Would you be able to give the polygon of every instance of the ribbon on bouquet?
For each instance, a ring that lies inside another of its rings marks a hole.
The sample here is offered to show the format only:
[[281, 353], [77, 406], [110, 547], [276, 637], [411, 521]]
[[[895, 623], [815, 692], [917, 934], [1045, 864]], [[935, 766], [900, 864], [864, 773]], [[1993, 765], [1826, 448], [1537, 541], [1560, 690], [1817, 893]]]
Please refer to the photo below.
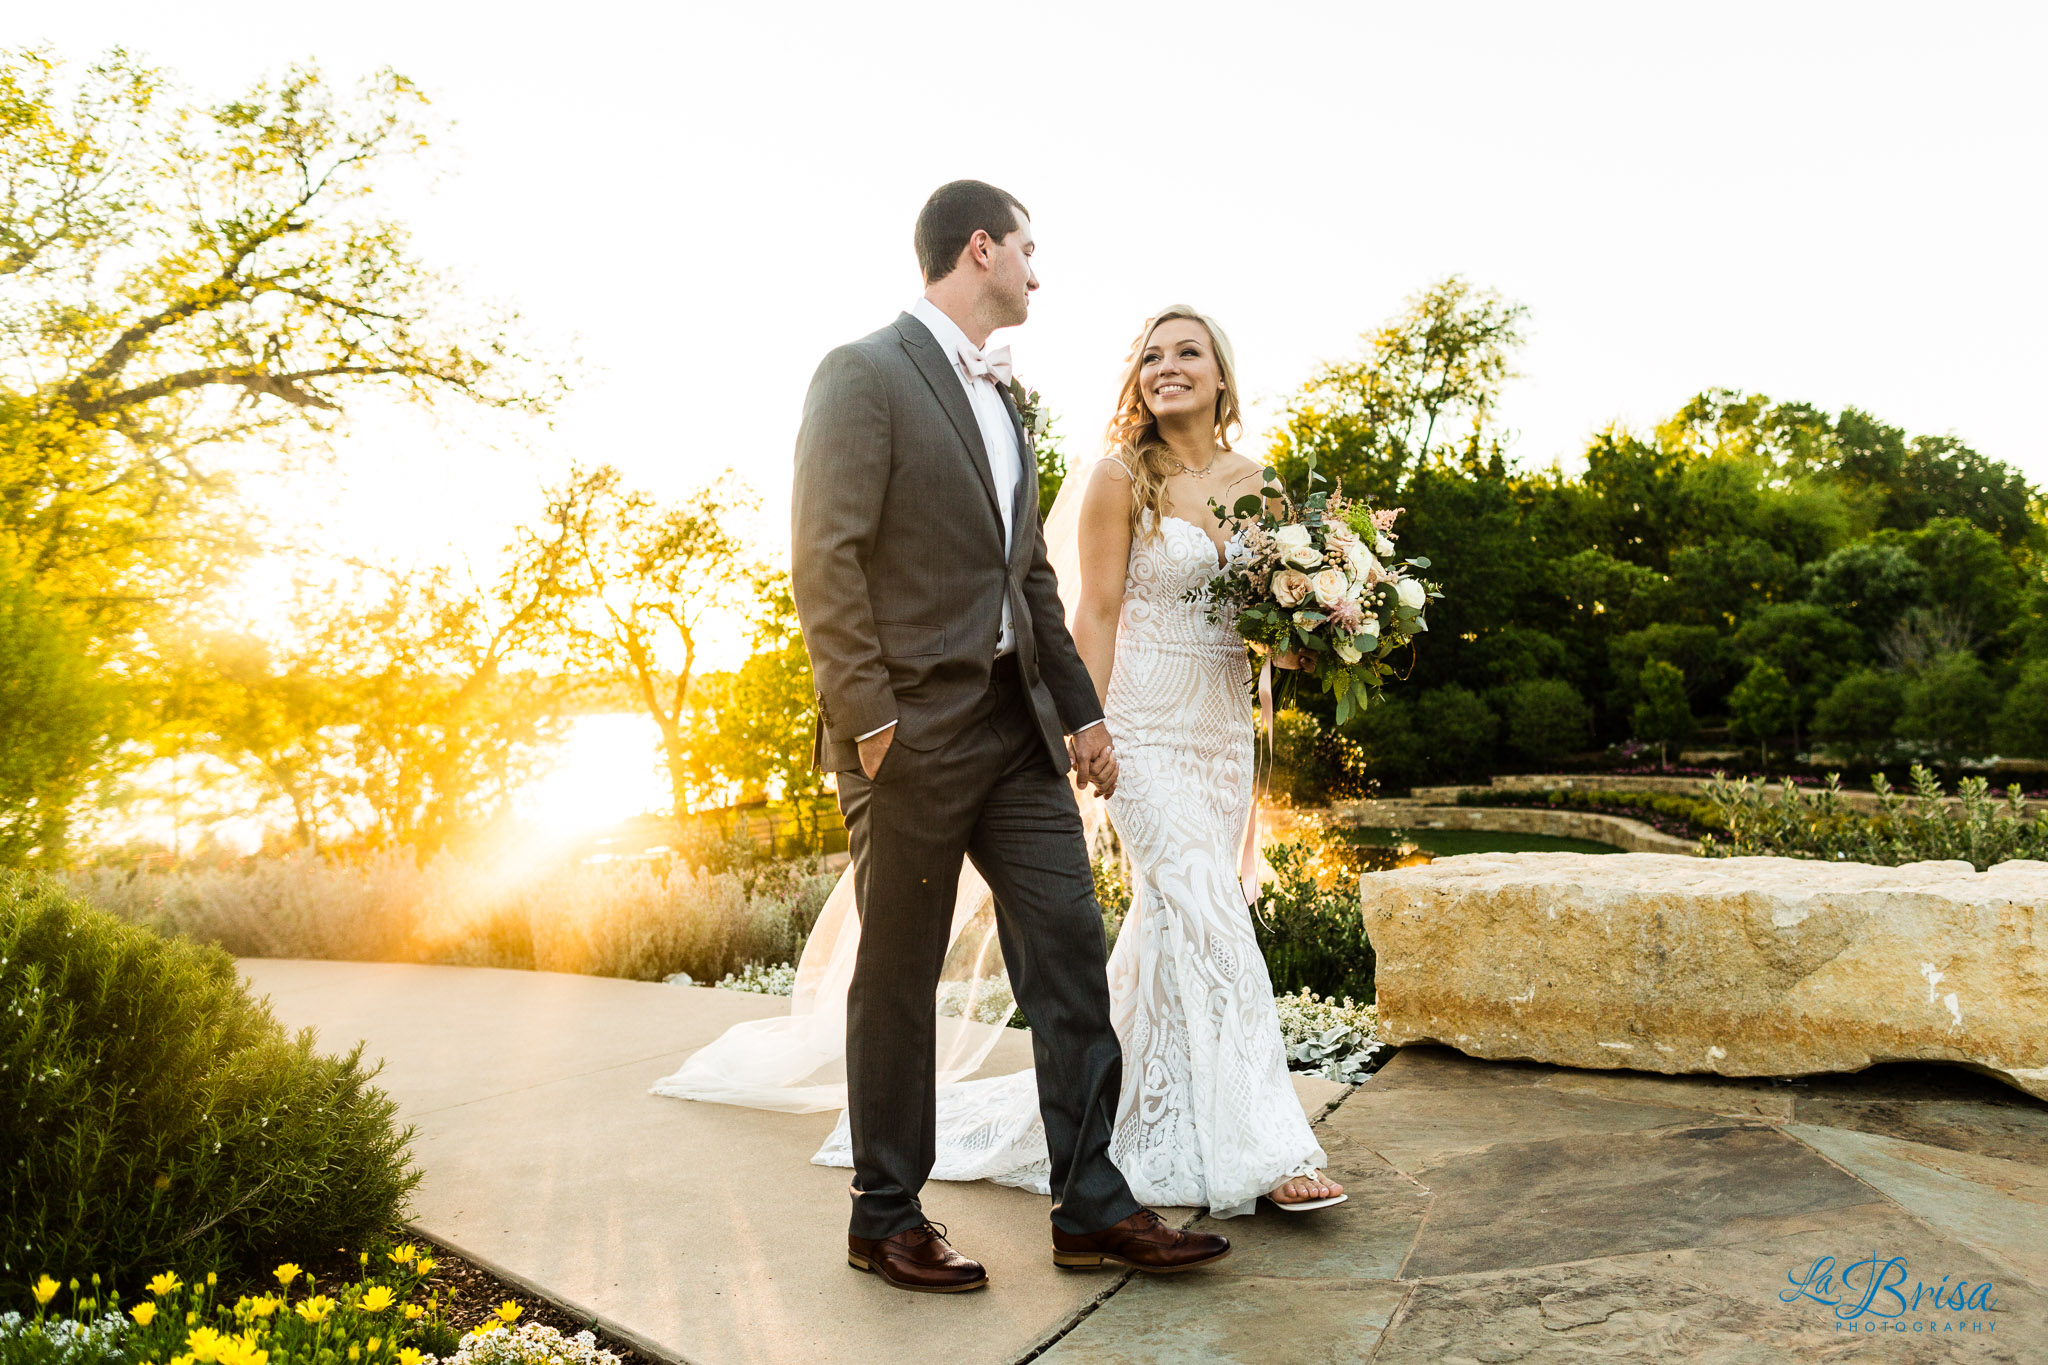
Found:
[[1256, 907], [1260, 895], [1259, 809], [1268, 792], [1275, 747], [1275, 711], [1273, 693], [1273, 666], [1268, 656], [1262, 663], [1257, 685], [1263, 747], [1255, 740], [1254, 767], [1254, 789], [1238, 868], [1242, 893], [1248, 905]]

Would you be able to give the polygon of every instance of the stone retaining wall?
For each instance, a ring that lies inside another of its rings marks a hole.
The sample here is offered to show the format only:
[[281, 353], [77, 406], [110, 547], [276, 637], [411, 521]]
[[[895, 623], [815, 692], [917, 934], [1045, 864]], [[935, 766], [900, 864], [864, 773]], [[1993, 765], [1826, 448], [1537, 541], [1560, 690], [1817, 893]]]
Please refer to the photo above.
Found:
[[1566, 809], [1438, 805], [1418, 800], [1338, 801], [1328, 808], [1327, 817], [1333, 824], [1406, 829], [1451, 829], [1528, 834], [1585, 840], [1613, 845], [1626, 851], [1683, 854], [1693, 853], [1693, 844], [1626, 817]]
[[[1679, 776], [1572, 774], [1513, 774], [1493, 777], [1490, 784], [1414, 788], [1411, 800], [1438, 805], [1455, 805], [1463, 793], [1540, 793], [1555, 790], [1576, 790], [1650, 793], [1696, 797], [1703, 796], [1711, 779]], [[1866, 788], [1844, 789], [1843, 796], [1853, 808], [1873, 812], [1879, 809], [1879, 798]], [[2026, 802], [2028, 818], [2048, 812], [2048, 800], [2032, 799]], [[1782, 793], [1781, 783], [1766, 784], [1764, 792], [1773, 801]], [[1994, 778], [1993, 796], [2001, 795], [2000, 779]], [[1946, 797], [1946, 804], [1956, 805], [1957, 797]], [[2013, 779], [2001, 779], [2008, 786]]]

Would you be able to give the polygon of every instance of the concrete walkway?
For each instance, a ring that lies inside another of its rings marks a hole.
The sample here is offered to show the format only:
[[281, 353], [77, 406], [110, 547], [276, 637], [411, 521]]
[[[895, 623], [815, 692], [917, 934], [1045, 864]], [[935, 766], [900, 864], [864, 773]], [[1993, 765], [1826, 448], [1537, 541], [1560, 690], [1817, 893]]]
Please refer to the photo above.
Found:
[[[503, 1274], [595, 1316], [657, 1356], [706, 1364], [743, 1361], [1152, 1362], [1757, 1362], [2048, 1362], [2048, 1106], [1971, 1072], [1890, 1066], [1856, 1076], [1785, 1082], [1660, 1077], [1471, 1061], [1439, 1048], [1408, 1048], [1322, 1121], [1323, 1143], [1354, 1198], [1338, 1209], [1296, 1217], [1269, 1212], [1225, 1224], [1238, 1252], [1217, 1270], [1163, 1280], [1060, 1275], [1048, 1264], [1044, 1199], [992, 1186], [934, 1185], [928, 1204], [993, 1274], [990, 1292], [956, 1298], [900, 1295], [843, 1266], [845, 1173], [807, 1165], [834, 1116], [792, 1116], [650, 1098], [645, 1087], [734, 1021], [779, 1012], [780, 999], [609, 980], [487, 970], [315, 962], [244, 961], [243, 970], [289, 1026], [314, 1026], [329, 1049], [364, 1039], [388, 1062], [383, 1082], [420, 1133], [414, 1150], [427, 1175], [413, 1210], [420, 1228]], [[1029, 1064], [1022, 1034], [997, 1049], [991, 1072]], [[1933, 1291], [1963, 1282], [1970, 1308], [1932, 1307]], [[1337, 1088], [1305, 1081], [1304, 1106], [1317, 1112]], [[1906, 1299], [1924, 1283], [1919, 1309], [1884, 1318]], [[1874, 1263], [1880, 1290], [1856, 1313]], [[1830, 1278], [1796, 1287], [1826, 1257]]]

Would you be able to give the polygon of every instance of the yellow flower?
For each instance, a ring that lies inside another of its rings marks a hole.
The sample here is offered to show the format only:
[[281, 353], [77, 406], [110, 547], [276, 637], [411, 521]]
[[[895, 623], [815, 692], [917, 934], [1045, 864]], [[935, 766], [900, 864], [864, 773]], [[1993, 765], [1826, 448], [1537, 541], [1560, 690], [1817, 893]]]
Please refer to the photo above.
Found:
[[220, 1360], [222, 1348], [231, 1344], [231, 1339], [225, 1338], [213, 1328], [200, 1326], [191, 1330], [186, 1343], [187, 1350], [194, 1360], [204, 1365], [209, 1365]]
[[348, 1348], [347, 1357], [350, 1361], [356, 1361], [360, 1360], [361, 1354], [361, 1346], [352, 1343]]
[[369, 1257], [367, 1251], [359, 1252], [359, 1265], [367, 1267]]
[[294, 1310], [301, 1318], [310, 1323], [324, 1322], [332, 1313], [336, 1303], [330, 1298], [323, 1295], [314, 1295], [294, 1306]]
[[130, 1315], [138, 1325], [146, 1327], [152, 1323], [157, 1311], [157, 1305], [152, 1301], [146, 1301], [137, 1305], [130, 1310]]
[[33, 1286], [32, 1292], [39, 1307], [45, 1305], [53, 1298], [60, 1288], [59, 1283], [45, 1273]]
[[383, 1340], [379, 1337], [371, 1336], [366, 1344], [366, 1351], [374, 1355], [380, 1348]]
[[218, 1365], [267, 1365], [269, 1354], [266, 1350], [257, 1349], [255, 1333], [248, 1333], [240, 1337], [227, 1340], [222, 1343], [218, 1356]]
[[405, 1304], [402, 1309], [403, 1316], [409, 1321], [416, 1321], [425, 1315], [426, 1311], [423, 1307], [415, 1304]]
[[418, 1257], [418, 1248], [412, 1244], [404, 1244], [387, 1253], [388, 1259], [396, 1265], [407, 1265], [413, 1263]]
[[248, 1301], [249, 1311], [259, 1318], [271, 1316], [281, 1305], [282, 1301], [279, 1297], [266, 1294], [255, 1297]]
[[146, 1286], [153, 1296], [161, 1296], [180, 1288], [182, 1283], [176, 1274], [169, 1272], [163, 1272], [151, 1279]]
[[437, 1263], [429, 1256], [420, 1260], [416, 1268], [418, 1275], [425, 1276], [431, 1273]]
[[387, 1286], [379, 1284], [371, 1287], [360, 1297], [359, 1306], [364, 1312], [376, 1313], [385, 1310], [394, 1302], [394, 1292]]
[[398, 1353], [398, 1365], [421, 1365], [423, 1354], [419, 1349], [412, 1347], [402, 1347]]
[[273, 1273], [281, 1286], [288, 1287], [301, 1272], [301, 1267], [295, 1263], [287, 1262], [279, 1265]]
[[508, 1325], [516, 1321], [523, 1314], [523, 1309], [516, 1303], [508, 1299], [501, 1304], [495, 1311], [496, 1316], [503, 1322]]
[[218, 1277], [216, 1272], [209, 1271], [206, 1277], [206, 1282], [209, 1287], [216, 1286]]

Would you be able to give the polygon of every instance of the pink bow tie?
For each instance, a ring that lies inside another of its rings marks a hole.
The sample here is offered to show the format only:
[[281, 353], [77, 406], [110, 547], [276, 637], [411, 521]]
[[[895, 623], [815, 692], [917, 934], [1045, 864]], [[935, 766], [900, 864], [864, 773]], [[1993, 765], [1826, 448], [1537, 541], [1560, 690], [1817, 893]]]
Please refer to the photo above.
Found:
[[1003, 347], [984, 353], [964, 343], [959, 350], [959, 359], [971, 378], [990, 378], [999, 387], [1008, 386], [1013, 374], [1010, 348]]

